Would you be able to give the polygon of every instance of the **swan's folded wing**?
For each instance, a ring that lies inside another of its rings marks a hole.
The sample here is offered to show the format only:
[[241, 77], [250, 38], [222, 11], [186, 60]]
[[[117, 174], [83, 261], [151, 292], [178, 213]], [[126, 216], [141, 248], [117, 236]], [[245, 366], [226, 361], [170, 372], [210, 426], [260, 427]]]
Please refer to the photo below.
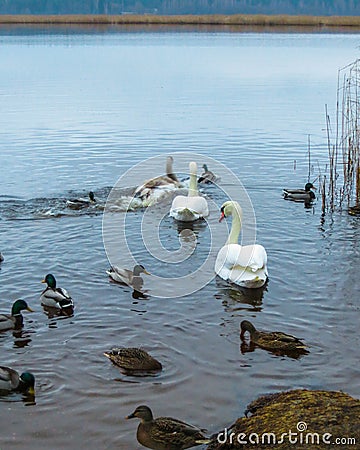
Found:
[[241, 246], [234, 244], [229, 244], [227, 251], [227, 264], [233, 267], [239, 266], [245, 268], [250, 268], [254, 272], [265, 267], [267, 262], [267, 255], [265, 250], [263, 246], [256, 244], [255, 245]]
[[188, 209], [193, 212], [199, 214], [203, 217], [206, 217], [209, 213], [208, 206], [207, 202], [205, 198], [200, 196], [189, 197], [187, 196], [180, 195], [175, 197], [172, 203], [171, 210], [174, 211], [184, 209]]

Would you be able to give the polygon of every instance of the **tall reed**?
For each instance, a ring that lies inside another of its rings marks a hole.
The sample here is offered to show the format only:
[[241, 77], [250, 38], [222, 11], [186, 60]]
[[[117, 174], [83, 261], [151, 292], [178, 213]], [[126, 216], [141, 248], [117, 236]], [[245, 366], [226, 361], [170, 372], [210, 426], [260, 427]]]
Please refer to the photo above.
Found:
[[[324, 201], [326, 204], [326, 209], [332, 212], [337, 209], [349, 208], [354, 201], [356, 208], [360, 208], [360, 92], [360, 58], [354, 62], [340, 69], [338, 75], [338, 79], [336, 113], [336, 127], [334, 141], [333, 143], [331, 139], [331, 129], [330, 118], [326, 107], [326, 122], [328, 153], [329, 166], [328, 167], [328, 180], [324, 177], [322, 188], [324, 191], [322, 200], [324, 209]], [[342, 170], [339, 170], [339, 166], [342, 166]]]

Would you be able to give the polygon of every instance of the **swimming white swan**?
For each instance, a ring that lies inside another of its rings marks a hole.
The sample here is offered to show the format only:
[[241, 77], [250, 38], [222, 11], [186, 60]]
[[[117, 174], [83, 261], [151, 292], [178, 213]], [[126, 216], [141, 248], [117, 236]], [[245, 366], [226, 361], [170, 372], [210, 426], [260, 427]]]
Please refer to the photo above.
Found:
[[215, 264], [215, 272], [226, 281], [230, 281], [242, 287], [251, 288], [257, 288], [263, 286], [266, 282], [268, 274], [267, 269], [267, 255], [263, 246], [257, 244], [242, 246], [238, 244], [238, 240], [241, 228], [242, 209], [238, 203], [234, 201], [227, 201], [222, 205], [220, 221], [229, 216], [232, 216], [232, 224], [230, 233], [227, 242], [219, 251]]
[[134, 193], [134, 197], [139, 198], [143, 201], [143, 206], [148, 206], [155, 202], [163, 195], [169, 191], [182, 187], [173, 170], [173, 158], [170, 156], [168, 156], [166, 162], [166, 175], [160, 176], [150, 179], [146, 181], [141, 185], [136, 188]]
[[189, 166], [190, 170], [190, 182], [188, 196], [179, 195], [174, 198], [170, 211], [170, 216], [180, 221], [191, 222], [209, 216], [209, 211], [207, 202], [204, 197], [199, 196], [197, 184], [197, 164], [194, 162], [190, 162]]

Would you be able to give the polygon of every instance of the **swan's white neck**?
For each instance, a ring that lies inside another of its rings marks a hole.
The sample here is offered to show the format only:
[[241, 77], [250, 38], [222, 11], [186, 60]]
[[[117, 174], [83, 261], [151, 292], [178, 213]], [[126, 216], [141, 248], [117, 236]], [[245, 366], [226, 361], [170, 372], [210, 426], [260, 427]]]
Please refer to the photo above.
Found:
[[197, 176], [197, 166], [195, 162], [191, 162], [190, 165], [190, 181], [189, 186], [188, 197], [191, 197], [198, 196]]
[[232, 208], [232, 221], [231, 230], [227, 241], [226, 244], [238, 244], [238, 241], [241, 229], [241, 219], [240, 212], [236, 209], [238, 208]]

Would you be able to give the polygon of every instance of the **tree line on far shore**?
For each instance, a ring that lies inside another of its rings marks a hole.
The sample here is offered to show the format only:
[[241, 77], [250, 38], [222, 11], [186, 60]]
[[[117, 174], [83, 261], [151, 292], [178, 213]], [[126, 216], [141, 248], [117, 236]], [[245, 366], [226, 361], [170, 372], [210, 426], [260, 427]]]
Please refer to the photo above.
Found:
[[356, 0], [0, 0], [0, 14], [127, 14], [131, 13], [140, 14], [178, 15], [187, 14], [265, 14], [314, 15], [360, 15], [360, 2]]

